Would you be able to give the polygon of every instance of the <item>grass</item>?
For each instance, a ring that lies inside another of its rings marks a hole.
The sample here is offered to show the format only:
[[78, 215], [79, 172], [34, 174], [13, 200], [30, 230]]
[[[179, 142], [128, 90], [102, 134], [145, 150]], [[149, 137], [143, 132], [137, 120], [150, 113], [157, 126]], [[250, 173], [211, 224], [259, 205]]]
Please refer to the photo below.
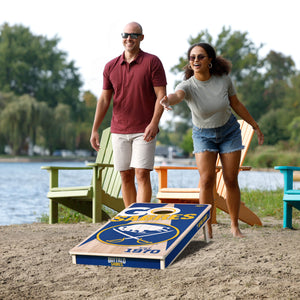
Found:
[[[64, 206], [60, 204], [58, 204], [58, 223], [78, 223], [82, 222], [87, 223], [92, 223], [92, 218], [90, 218], [78, 212]], [[47, 214], [42, 214], [42, 215], [38, 220], [39, 222], [44, 223], [48, 223], [49, 221], [49, 215]], [[105, 206], [104, 205], [103, 210], [110, 216], [108, 217], [113, 217], [116, 213], [115, 211]]]
[[[92, 221], [92, 219], [82, 214], [75, 211], [64, 206], [59, 204], [58, 207], [58, 223], [80, 223], [78, 222], [91, 223]], [[48, 223], [49, 221], [49, 215], [47, 214], [42, 214], [42, 215], [38, 220], [39, 222], [44, 223]]]
[[[283, 190], [279, 189], [274, 191], [262, 190], [257, 190], [241, 189], [241, 201], [245, 203], [245, 205], [261, 218], [268, 217], [273, 217], [277, 219], [283, 219], [283, 205], [282, 200], [283, 194]], [[91, 223], [92, 219], [87, 217], [64, 206], [59, 205], [59, 223], [75, 223], [82, 222]], [[300, 211], [296, 209], [293, 209], [293, 220], [300, 219]], [[43, 223], [48, 223], [50, 217], [46, 214], [43, 214], [39, 221]], [[105, 211], [110, 215], [112, 215], [112, 211]]]
[[[274, 191], [266, 190], [257, 190], [241, 189], [241, 201], [245, 203], [246, 206], [250, 209], [260, 218], [268, 217], [272, 217], [279, 220], [283, 220], [283, 200], [282, 202], [283, 194], [283, 189], [278, 189]], [[293, 224], [294, 228], [300, 228], [300, 211], [294, 208], [293, 211]], [[294, 223], [298, 220], [297, 224]]]
[[285, 147], [278, 145], [276, 146], [259, 146], [252, 150], [248, 151], [247, 155], [244, 162], [244, 165], [252, 166], [252, 168], [273, 168], [277, 165], [286, 166], [300, 166], [300, 156], [298, 150], [290, 151]]
[[283, 189], [278, 189], [274, 191], [264, 190], [257, 190], [241, 189], [241, 201], [245, 203], [245, 205], [261, 218], [270, 216], [279, 219], [283, 218], [283, 204], [282, 200], [283, 194]]

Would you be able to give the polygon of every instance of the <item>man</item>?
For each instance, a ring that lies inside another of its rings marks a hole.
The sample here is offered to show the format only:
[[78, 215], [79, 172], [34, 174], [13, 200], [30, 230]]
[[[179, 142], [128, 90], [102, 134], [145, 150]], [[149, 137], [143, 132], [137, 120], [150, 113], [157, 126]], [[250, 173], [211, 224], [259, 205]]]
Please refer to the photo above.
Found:
[[[113, 113], [111, 124], [112, 141], [114, 156], [114, 167], [120, 172], [122, 183], [122, 195], [124, 200], [125, 208], [135, 202], [151, 202], [152, 191], [150, 177], [150, 172], [153, 168], [156, 142], [156, 136], [158, 132], [158, 125], [163, 112], [163, 108], [159, 102], [166, 94], [166, 76], [161, 61], [155, 56], [151, 54], [143, 52], [140, 48], [140, 44], [144, 37], [141, 25], [135, 22], [126, 25], [122, 34], [123, 44], [125, 50], [122, 55], [112, 60], [106, 64], [103, 75], [103, 90], [97, 104], [93, 126], [90, 141], [93, 148], [97, 151], [100, 149], [98, 129], [101, 124], [108, 109], [113, 95]], [[135, 178], [136, 176], [138, 188], [137, 191], [135, 185]]]

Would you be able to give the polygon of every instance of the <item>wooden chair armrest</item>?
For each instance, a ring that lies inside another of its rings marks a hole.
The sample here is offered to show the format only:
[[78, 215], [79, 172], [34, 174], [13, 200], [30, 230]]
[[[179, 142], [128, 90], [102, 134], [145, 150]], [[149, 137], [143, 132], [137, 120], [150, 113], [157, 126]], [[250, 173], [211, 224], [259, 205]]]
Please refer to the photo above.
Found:
[[300, 167], [292, 166], [275, 166], [274, 168], [282, 173], [284, 177], [284, 192], [286, 192], [289, 190], [293, 190], [293, 180], [294, 182], [293, 173], [295, 171], [300, 171]]
[[195, 166], [154, 166], [154, 168], [156, 171], [161, 170], [166, 170], [170, 169], [173, 170], [179, 169], [177, 170], [185, 170], [183, 169], [190, 170], [197, 169], [197, 167]]
[[92, 167], [101, 167], [105, 168], [106, 167], [114, 167], [114, 165], [112, 164], [98, 163], [87, 163], [87, 166]]
[[90, 167], [73, 167], [57, 166], [42, 166], [41, 169], [44, 169], [49, 171], [56, 170], [74, 170], [89, 169], [93, 169]]
[[273, 168], [280, 171], [280, 172], [295, 171], [300, 171], [300, 167], [292, 166], [276, 166]]
[[241, 171], [249, 171], [253, 168], [250, 166], [240, 166], [239, 169]]
[[[199, 169], [195, 166], [154, 166], [155, 171], [158, 173], [158, 189], [167, 188], [168, 184], [168, 170], [195, 170]], [[221, 166], [216, 166], [216, 172], [219, 172], [222, 168]]]
[[[154, 166], [155, 171], [160, 172], [158, 171], [167, 170], [195, 170], [199, 169], [195, 166]], [[218, 171], [222, 169], [222, 167], [220, 166], [216, 166], [216, 170]]]
[[[163, 188], [167, 188], [168, 186], [168, 170], [197, 170], [197, 167], [195, 166], [154, 166], [155, 171], [158, 173], [158, 189], [160, 190]], [[239, 170], [242, 171], [247, 171], [251, 170], [252, 167], [248, 166], [241, 166]], [[216, 172], [219, 172], [222, 168], [221, 166], [216, 166]]]

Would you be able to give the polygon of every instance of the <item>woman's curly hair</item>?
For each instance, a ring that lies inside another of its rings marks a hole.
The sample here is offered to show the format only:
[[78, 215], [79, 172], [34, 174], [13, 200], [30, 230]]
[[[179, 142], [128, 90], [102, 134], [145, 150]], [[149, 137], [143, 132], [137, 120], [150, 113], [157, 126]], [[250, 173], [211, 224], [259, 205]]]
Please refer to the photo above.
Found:
[[[187, 55], [189, 61], [190, 54], [193, 48], [198, 46], [203, 48], [206, 52], [208, 56], [208, 57], [212, 59], [211, 62], [212, 66], [209, 70], [210, 74], [214, 75], [221, 76], [225, 74], [227, 75], [230, 73], [232, 65], [230, 61], [227, 60], [221, 56], [216, 56], [216, 53], [214, 49], [210, 44], [206, 43], [199, 43], [192, 45], [189, 49]], [[184, 67], [185, 76], [184, 77], [186, 81], [188, 79], [194, 75], [194, 71], [190, 68], [189, 69], [189, 64]]]

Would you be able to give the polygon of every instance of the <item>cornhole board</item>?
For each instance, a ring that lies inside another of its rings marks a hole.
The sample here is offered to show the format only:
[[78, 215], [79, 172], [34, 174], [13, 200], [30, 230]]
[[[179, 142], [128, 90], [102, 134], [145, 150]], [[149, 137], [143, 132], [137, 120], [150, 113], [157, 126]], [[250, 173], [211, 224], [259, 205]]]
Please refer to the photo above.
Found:
[[195, 234], [203, 227], [205, 242], [209, 241], [207, 233], [207, 222], [210, 217], [210, 205], [192, 204], [135, 203], [122, 211], [82, 242], [70, 250], [73, 263], [78, 264], [99, 265], [119, 267], [129, 267], [163, 269], [170, 265], [189, 243]]

